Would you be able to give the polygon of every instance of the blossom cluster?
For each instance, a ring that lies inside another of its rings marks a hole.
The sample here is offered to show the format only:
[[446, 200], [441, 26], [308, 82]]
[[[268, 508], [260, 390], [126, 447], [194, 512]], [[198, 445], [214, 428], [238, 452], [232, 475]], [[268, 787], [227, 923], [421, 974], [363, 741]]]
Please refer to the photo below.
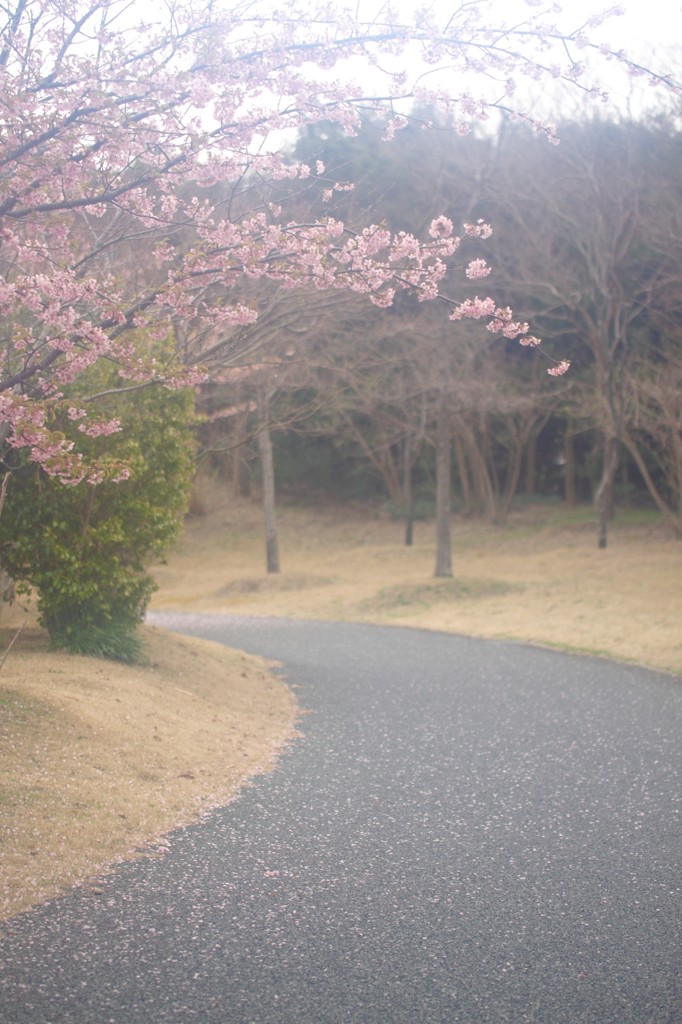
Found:
[[[312, 15], [295, 4], [261, 15], [252, 5], [219, 6], [207, 0], [149, 13], [148, 25], [131, 22], [129, 0], [9, 0], [1, 26], [0, 221], [0, 317], [3, 351], [0, 385], [0, 434], [4, 446], [29, 449], [31, 458], [66, 481], [101, 478], [101, 469], [84, 467], [79, 451], [50, 427], [49, 410], [62, 401], [63, 391], [102, 358], [116, 363], [122, 378], [135, 384], [155, 380], [171, 388], [200, 382], [201, 344], [178, 343], [175, 361], [159, 363], [139, 350], [131, 338], [203, 337], [253, 323], [258, 311], [246, 301], [228, 302], [224, 296], [245, 280], [266, 278], [283, 287], [347, 288], [364, 294], [378, 306], [390, 305], [399, 290], [410, 289], [424, 302], [438, 297], [453, 254], [466, 238], [487, 239], [492, 228], [482, 221], [465, 225], [461, 239], [447, 217], [435, 217], [425, 239], [375, 226], [356, 233], [331, 218], [310, 224], [288, 221], [278, 203], [264, 197], [258, 210], [245, 208], [238, 185], [229, 201], [220, 189], [226, 182], [247, 183], [256, 194], [264, 182], [305, 182], [312, 168], [286, 159], [263, 142], [275, 133], [290, 132], [315, 121], [335, 122], [350, 135], [359, 128], [362, 107], [387, 111], [387, 138], [407, 123], [399, 105], [413, 98], [438, 105], [458, 132], [487, 117], [492, 105], [526, 118], [511, 105], [519, 79], [557, 77], [590, 93], [594, 90], [573, 51], [600, 53], [585, 31], [564, 32], [541, 11], [529, 13], [526, 22], [490, 25], [481, 18], [480, 4], [464, 4], [442, 20], [424, 10], [409, 24], [387, 9], [366, 25], [351, 10], [324, 8]], [[489, 318], [489, 330], [536, 345], [527, 327], [490, 299], [456, 302], [452, 317]], [[383, 77], [382, 100], [367, 98], [352, 77], [359, 56]], [[85, 402], [67, 412], [84, 435], [99, 436], [117, 429], [115, 422], [91, 417]], [[478, 281], [490, 272], [483, 258], [468, 262], [464, 278]], [[504, 83], [502, 98], [486, 93], [490, 80]], [[452, 92], [451, 83], [464, 77], [466, 90]], [[336, 181], [327, 196], [353, 186]], [[627, 60], [607, 48], [603, 59]], [[562, 360], [550, 372], [557, 376], [568, 368]], [[434, 87], [424, 88], [424, 65]], [[551, 126], [537, 125], [552, 139]]]

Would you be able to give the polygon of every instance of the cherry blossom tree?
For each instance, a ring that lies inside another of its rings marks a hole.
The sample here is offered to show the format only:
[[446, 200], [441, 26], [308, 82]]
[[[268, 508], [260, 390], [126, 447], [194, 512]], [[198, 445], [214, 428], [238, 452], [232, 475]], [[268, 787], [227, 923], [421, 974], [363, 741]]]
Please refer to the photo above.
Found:
[[[287, 5], [276, 12], [256, 3], [203, 0], [139, 6], [126, 0], [9, 0], [0, 11], [0, 320], [2, 331], [0, 398], [0, 455], [23, 448], [45, 471], [67, 482], [101, 480], [103, 469], [85, 462], [75, 445], [54, 429], [53, 413], [67, 401], [64, 390], [98, 359], [112, 360], [131, 389], [153, 382], [172, 388], [201, 380], [202, 345], [178, 343], [172, 360], [141, 357], [133, 341], [134, 331], [162, 339], [186, 337], [177, 325], [199, 320], [210, 334], [253, 322], [259, 311], [247, 303], [219, 299], [242, 277], [274, 279], [284, 287], [349, 288], [380, 306], [390, 304], [397, 290], [408, 289], [424, 300], [438, 298], [448, 263], [464, 237], [486, 235], [485, 224], [459, 229], [441, 216], [420, 239], [374, 226], [355, 234], [331, 216], [308, 222], [289, 220], [265, 184], [306, 179], [308, 166], [286, 163], [273, 149], [272, 136], [318, 120], [336, 121], [352, 134], [365, 108], [387, 113], [387, 136], [401, 127], [410, 100], [438, 105], [458, 132], [495, 109], [531, 121], [518, 97], [522, 83], [547, 78], [567, 81], [588, 96], [600, 96], [585, 70], [584, 55], [591, 52], [643, 74], [626, 56], [589, 37], [618, 6], [576, 25], [561, 16], [560, 6], [528, 0], [528, 18], [505, 22], [486, 0], [472, 0], [439, 18], [428, 6], [407, 23], [387, 7], [364, 16], [335, 7]], [[487, 296], [461, 303], [449, 295], [452, 318], [484, 318], [494, 332], [532, 342], [527, 326]], [[240, 182], [258, 198], [242, 216], [229, 203], [211, 204], [209, 187], [220, 181]], [[98, 416], [94, 393], [69, 412], [85, 436], [117, 430], [117, 423]], [[534, 125], [553, 142], [551, 125]], [[468, 276], [482, 274], [484, 267], [476, 262]], [[329, 193], [346, 185], [329, 180]], [[352, 81], [368, 72], [365, 85]], [[566, 369], [560, 360], [550, 372]]]

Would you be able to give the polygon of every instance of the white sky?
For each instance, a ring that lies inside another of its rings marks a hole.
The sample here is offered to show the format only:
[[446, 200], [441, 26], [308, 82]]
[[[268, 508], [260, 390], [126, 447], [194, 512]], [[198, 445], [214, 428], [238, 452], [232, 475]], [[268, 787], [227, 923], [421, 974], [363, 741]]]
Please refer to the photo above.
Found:
[[[656, 71], [673, 72], [676, 80], [682, 83], [682, 2], [677, 0], [565, 0], [557, 0], [563, 9], [561, 15], [551, 15], [550, 19], [569, 32], [577, 28], [593, 16], [619, 4], [626, 10], [624, 15], [610, 17], [598, 28], [586, 30], [590, 40], [598, 44], [607, 42], [616, 50], [624, 49], [632, 60]], [[619, 106], [629, 104], [637, 108], [657, 103], [656, 90], [641, 80], [635, 80], [617, 70], [615, 63], [601, 63], [596, 64], [598, 84], [605, 89]], [[500, 22], [512, 23], [516, 17], [520, 19], [551, 7], [552, 0], [532, 8], [522, 0], [488, 0], [489, 8]], [[445, 14], [460, 7], [461, 0], [433, 0], [434, 9]], [[413, 0], [397, 0], [401, 10], [410, 11], [423, 5]], [[552, 83], [537, 91], [553, 94]], [[570, 88], [566, 93], [568, 105], [572, 102]], [[557, 99], [554, 95], [549, 102], [554, 105]], [[575, 55], [581, 59], [585, 53], [579, 52]], [[640, 98], [633, 100], [633, 92]]]
[[[557, 0], [563, 10], [562, 14], [551, 16], [563, 27], [573, 29], [593, 15], [618, 5], [626, 9], [624, 15], [610, 17], [601, 28], [590, 32], [598, 42], [605, 40], [642, 56], [653, 46], [679, 45], [682, 41], [682, 4], [677, 0], [574, 0]], [[552, 0], [531, 7], [522, 0], [488, 0], [491, 10], [495, 11], [500, 21], [511, 21], [517, 16], [522, 17], [551, 7]], [[461, 0], [431, 0], [434, 9], [446, 13], [450, 10], [456, 10], [461, 4]], [[409, 11], [430, 4], [429, 0], [397, 0], [400, 10]], [[367, 3], [368, 8], [379, 6], [379, 0]]]
[[[634, 58], [637, 53], [643, 56], [654, 47], [677, 45], [682, 41], [682, 4], [673, 0], [623, 0], [622, 6], [626, 9], [625, 15], [611, 18], [598, 31], [599, 39], [605, 39], [628, 50]], [[570, 21], [575, 17], [588, 16], [612, 5], [608, 3], [588, 3], [584, 0], [569, 0], [565, 5], [565, 10], [570, 12]]]
[[[555, 22], [568, 33], [578, 29], [592, 16], [619, 5], [626, 9], [624, 15], [610, 17], [598, 28], [587, 28], [586, 33], [595, 44], [607, 43], [617, 50], [624, 49], [633, 61], [660, 73], [672, 73], [675, 80], [682, 84], [682, 0], [558, 0], [562, 14], [547, 14], [547, 20]], [[634, 113], [663, 104], [670, 93], [663, 89], [653, 89], [645, 80], [633, 78], [622, 71], [615, 61], [606, 62], [593, 55], [595, 70], [591, 82], [608, 92], [614, 104], [621, 110], [628, 109]], [[569, 116], [585, 105], [585, 99], [579, 91], [568, 86], [558, 87], [551, 81], [533, 88], [533, 102], [517, 95], [518, 106], [542, 119], [553, 120], [560, 111]], [[418, 9], [431, 8], [444, 20], [472, 0], [355, 0], [360, 18], [369, 18], [387, 5], [409, 18]], [[490, 23], [513, 25], [535, 14], [551, 10], [554, 0], [535, 0], [532, 6], [524, 0], [473, 0], [490, 11]], [[355, 76], [366, 85], [373, 77], [368, 67], [358, 68]], [[485, 89], [485, 83], [472, 81], [470, 87], [473, 94]], [[278, 7], [282, 0], [261, 0], [264, 7]], [[578, 50], [573, 55], [577, 60], [585, 60], [586, 51]], [[339, 8], [351, 4], [353, 0], [339, 0]]]
[[[590, 40], [596, 43], [608, 42], [616, 49], [625, 49], [633, 60], [656, 71], [673, 73], [676, 80], [682, 83], [682, 0], [620, 0], [626, 14], [611, 17], [599, 28], [586, 30]], [[619, 71], [615, 62], [606, 63], [597, 58], [592, 82], [608, 92], [617, 108], [639, 114], [645, 109], [663, 105], [670, 95], [665, 89], [653, 89], [641, 79], [635, 80]], [[586, 99], [577, 89], [568, 87], [559, 88], [552, 80], [528, 88], [528, 95], [514, 97], [517, 108], [548, 122], [585, 111]], [[444, 19], [472, 1], [468, 0], [338, 0], [339, 9], [356, 4], [359, 15], [364, 21], [388, 5], [403, 13], [406, 18], [419, 9], [431, 7]], [[592, 16], [616, 5], [618, 0], [557, 0], [564, 11], [559, 15], [548, 15], [548, 20], [555, 21], [568, 32], [575, 30]], [[491, 11], [491, 22], [511, 24], [552, 7], [552, 0], [540, 0], [531, 6], [523, 0], [474, 0]], [[351, 74], [371, 92], [377, 83], [368, 65], [359, 63], [352, 68]], [[133, 0], [131, 12], [164, 8], [167, 0]], [[255, 0], [255, 10], [281, 10], [282, 0]], [[474, 95], [486, 92], [485, 82], [472, 80], [469, 87]], [[580, 50], [573, 56], [584, 60], [585, 51]], [[311, 7], [319, 6], [322, 0], [309, 0]], [[235, 0], [221, 0], [228, 9]], [[458, 89], [467, 89], [467, 83], [458, 84]], [[337, 72], [333, 69], [329, 77], [334, 78]]]

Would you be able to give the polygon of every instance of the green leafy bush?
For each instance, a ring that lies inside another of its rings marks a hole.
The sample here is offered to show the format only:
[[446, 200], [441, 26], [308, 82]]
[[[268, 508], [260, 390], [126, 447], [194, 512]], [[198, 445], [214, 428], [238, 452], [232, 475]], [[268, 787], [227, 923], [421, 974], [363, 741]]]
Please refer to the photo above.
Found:
[[67, 650], [71, 653], [94, 657], [107, 658], [131, 664], [144, 664], [146, 660], [143, 643], [138, 633], [129, 623], [110, 620], [100, 625], [70, 622], [64, 631], [59, 624], [54, 627], [51, 636], [53, 647]]
[[[54, 647], [126, 661], [139, 661], [143, 655], [136, 633], [155, 585], [147, 569], [151, 561], [161, 559], [179, 532], [189, 496], [193, 469], [193, 396], [190, 390], [174, 391], [152, 386], [126, 393], [112, 394], [97, 400], [97, 418], [119, 418], [122, 428], [119, 433], [91, 438], [79, 432], [79, 445], [88, 457], [125, 462], [131, 476], [118, 483], [63, 485], [26, 460], [13, 467], [0, 524], [1, 559], [3, 566], [24, 590], [36, 590], [41, 619]], [[77, 401], [87, 386], [92, 393], [113, 389], [119, 383], [113, 370], [99, 370], [84, 377], [79, 394], [69, 393], [68, 400]], [[67, 437], [75, 435], [79, 423], [70, 421], [65, 403], [57, 424]]]

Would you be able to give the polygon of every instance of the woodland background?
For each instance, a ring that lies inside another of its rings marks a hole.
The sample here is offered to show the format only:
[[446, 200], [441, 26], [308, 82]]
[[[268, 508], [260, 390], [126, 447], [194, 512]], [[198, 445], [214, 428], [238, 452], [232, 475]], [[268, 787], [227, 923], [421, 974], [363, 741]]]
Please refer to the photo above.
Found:
[[[149, 567], [164, 558], [181, 531], [197, 465], [244, 497], [255, 483], [263, 497], [268, 574], [279, 572], [276, 491], [301, 499], [386, 504], [404, 523], [409, 547], [416, 516], [436, 518], [435, 576], [452, 576], [451, 512], [502, 527], [521, 498], [594, 504], [598, 547], [605, 548], [617, 502], [654, 507], [673, 536], [682, 537], [682, 212], [680, 94], [673, 71], [652, 71], [593, 36], [621, 7], [557, 25], [558, 4], [509, 25], [483, 0], [450, 12], [417, 11], [413, 25], [386, 8], [363, 21], [355, 14], [181, 5], [135, 25], [119, 0], [73, 6], [58, 0], [17, 0], [2, 16], [3, 119], [0, 128], [0, 557], [2, 593], [36, 594], [39, 616], [54, 646], [136, 661], [142, 655], [135, 635], [155, 586]], [[598, 71], [609, 64], [656, 87], [656, 104], [601, 108]], [[539, 81], [555, 115], [563, 107], [551, 91], [560, 82], [574, 102], [557, 126], [522, 110]], [[329, 71], [382, 75], [384, 91], [372, 97]]]
[[[450, 574], [447, 521], [450, 510], [503, 526], [514, 501], [552, 498], [570, 505], [595, 502], [599, 545], [607, 544], [608, 522], [617, 503], [655, 507], [677, 537], [682, 534], [682, 137], [675, 117], [572, 120], [559, 126], [560, 146], [550, 146], [527, 127], [506, 123], [495, 133], [481, 131], [460, 137], [439, 127], [434, 111], [422, 111], [387, 145], [378, 126], [369, 120], [355, 139], [346, 138], [333, 126], [315, 126], [299, 137], [295, 156], [324, 162], [327, 176], [357, 184], [334, 199], [338, 215], [359, 229], [371, 219], [418, 235], [440, 210], [456, 223], [481, 219], [494, 225], [492, 237], [479, 246], [493, 272], [485, 283], [542, 337], [544, 350], [493, 337], [480, 324], [449, 321], [447, 307], [400, 294], [388, 310], [370, 306], [362, 297], [323, 293], [283, 293], [271, 285], [259, 286], [260, 317], [256, 325], [234, 333], [234, 349], [257, 354], [216, 372], [199, 393], [201, 457], [246, 496], [254, 476], [263, 480], [272, 549], [273, 463], [280, 489], [290, 495], [360, 501], [381, 499], [405, 519], [408, 544], [414, 518], [438, 515], [440, 537], [436, 575]], [[324, 186], [313, 183], [295, 199], [318, 215]], [[571, 362], [570, 374], [557, 380], [547, 376], [548, 354]], [[475, 280], [469, 286], [472, 299], [482, 286]], [[276, 552], [271, 549], [269, 567], [276, 572]]]

